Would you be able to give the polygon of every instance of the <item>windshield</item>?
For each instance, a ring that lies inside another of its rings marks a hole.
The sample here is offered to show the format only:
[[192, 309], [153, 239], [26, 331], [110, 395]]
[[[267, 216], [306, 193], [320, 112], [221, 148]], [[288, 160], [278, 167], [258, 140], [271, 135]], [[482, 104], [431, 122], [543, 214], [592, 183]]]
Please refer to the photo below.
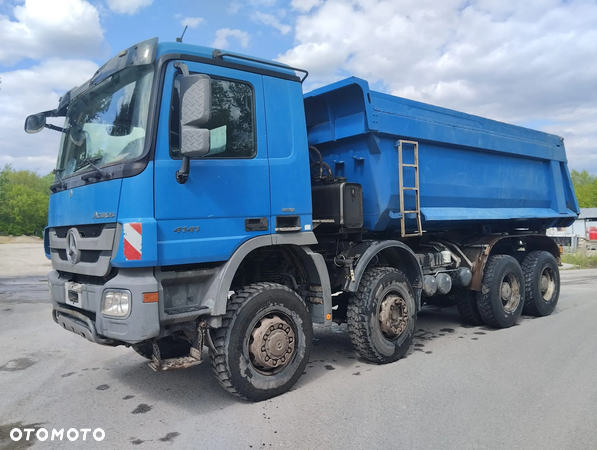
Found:
[[65, 178], [92, 166], [104, 166], [138, 158], [142, 154], [145, 140], [150, 97], [151, 84], [153, 79], [153, 66], [147, 65], [127, 68], [113, 75], [88, 92], [75, 99], [68, 107], [60, 151], [57, 164], [57, 175]]

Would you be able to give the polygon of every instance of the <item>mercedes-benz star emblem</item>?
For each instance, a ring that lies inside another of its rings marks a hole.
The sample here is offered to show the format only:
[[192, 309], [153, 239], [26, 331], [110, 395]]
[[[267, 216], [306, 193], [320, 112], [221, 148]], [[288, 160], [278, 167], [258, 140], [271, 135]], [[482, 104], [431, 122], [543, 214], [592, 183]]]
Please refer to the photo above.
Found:
[[66, 252], [68, 261], [73, 265], [77, 264], [80, 260], [80, 251], [78, 248], [78, 244], [77, 240], [78, 236], [78, 231], [72, 227], [68, 232], [66, 238]]

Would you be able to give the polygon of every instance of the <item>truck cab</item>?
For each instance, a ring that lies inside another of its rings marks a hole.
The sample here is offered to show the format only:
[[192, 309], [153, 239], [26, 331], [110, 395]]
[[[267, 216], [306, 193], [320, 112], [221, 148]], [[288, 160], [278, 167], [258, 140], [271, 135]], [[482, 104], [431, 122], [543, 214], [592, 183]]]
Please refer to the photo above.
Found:
[[[206, 284], [187, 286], [176, 268], [185, 265], [187, 269], [223, 264], [246, 242], [257, 237], [301, 245], [313, 243], [310, 190], [296, 187], [309, 186], [309, 169], [300, 79], [289, 70], [223, 55], [215, 58], [212, 49], [176, 43], [160, 43], [155, 39], [132, 46], [101, 67], [88, 84], [65, 95], [59, 108], [66, 113], [45, 241], [55, 269], [49, 276], [55, 304], [73, 306], [89, 317], [92, 325], [81, 331], [89, 339], [133, 344], [157, 336], [167, 324], [174, 324], [203, 310], [214, 317], [222, 314], [215, 299], [199, 295]], [[193, 127], [181, 123], [181, 81], [198, 73], [208, 81], [209, 118], [200, 128], [209, 132], [207, 154], [189, 161], [185, 182], [176, 177], [185, 158], [181, 153], [181, 128]], [[57, 310], [54, 317], [66, 325], [69, 313]]]

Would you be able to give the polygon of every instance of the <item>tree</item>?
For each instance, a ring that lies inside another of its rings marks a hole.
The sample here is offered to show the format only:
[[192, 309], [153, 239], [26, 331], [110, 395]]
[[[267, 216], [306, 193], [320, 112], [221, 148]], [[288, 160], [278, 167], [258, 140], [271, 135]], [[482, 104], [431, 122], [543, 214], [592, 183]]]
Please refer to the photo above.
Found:
[[24, 234], [41, 236], [47, 223], [49, 196], [50, 192], [49, 188], [54, 179], [52, 174], [41, 177], [34, 172], [28, 171], [15, 171], [10, 165], [6, 165], [0, 172], [0, 234], [20, 235]]
[[571, 176], [572, 181], [579, 205], [582, 208], [588, 208], [597, 207], [597, 176], [591, 176], [585, 169], [581, 172], [572, 169]]

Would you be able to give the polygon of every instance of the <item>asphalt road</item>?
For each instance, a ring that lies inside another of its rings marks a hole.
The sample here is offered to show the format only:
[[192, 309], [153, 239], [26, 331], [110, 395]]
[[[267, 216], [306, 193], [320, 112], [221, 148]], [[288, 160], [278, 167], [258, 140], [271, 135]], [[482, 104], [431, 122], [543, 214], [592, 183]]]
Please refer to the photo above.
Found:
[[[419, 316], [415, 343], [405, 359], [383, 367], [362, 361], [352, 349], [347, 332], [341, 327], [316, 331], [313, 354], [305, 373], [290, 393], [256, 405], [235, 399], [218, 386], [208, 363], [182, 371], [155, 373], [129, 348], [102, 348], [60, 328], [51, 319], [44, 277], [0, 278], [0, 448], [26, 448], [11, 442], [8, 435], [12, 428], [102, 428], [107, 433], [103, 442], [87, 441], [85, 448], [235, 448], [360, 449], [369, 448], [420, 449], [597, 449], [597, 334], [594, 327], [597, 316], [597, 270], [562, 271], [562, 294], [555, 314], [541, 319], [524, 318], [516, 327], [502, 330], [462, 326], [454, 308], [426, 308]], [[79, 448], [82, 443], [31, 441], [35, 448]]]

